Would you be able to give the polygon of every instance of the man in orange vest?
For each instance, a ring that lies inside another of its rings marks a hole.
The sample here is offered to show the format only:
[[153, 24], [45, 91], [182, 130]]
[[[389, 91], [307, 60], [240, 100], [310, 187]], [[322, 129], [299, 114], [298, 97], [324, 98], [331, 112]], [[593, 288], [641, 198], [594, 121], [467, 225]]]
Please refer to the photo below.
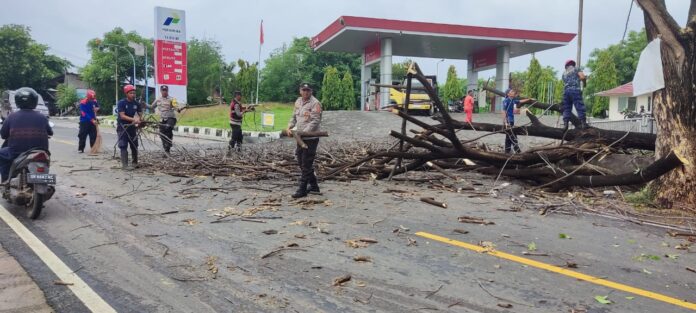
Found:
[[465, 122], [470, 123], [472, 122], [472, 117], [474, 101], [473, 96], [473, 90], [469, 90], [466, 95], [464, 101], [464, 110], [466, 114]]

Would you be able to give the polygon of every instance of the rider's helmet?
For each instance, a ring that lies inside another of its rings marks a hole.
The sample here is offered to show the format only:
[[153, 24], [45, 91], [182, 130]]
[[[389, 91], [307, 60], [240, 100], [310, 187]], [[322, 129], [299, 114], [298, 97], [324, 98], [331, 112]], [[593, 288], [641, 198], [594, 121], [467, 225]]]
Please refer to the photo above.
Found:
[[23, 87], [16, 90], [14, 98], [16, 104], [18, 108], [25, 110], [32, 110], [36, 108], [38, 103], [39, 96], [34, 89], [27, 87]]

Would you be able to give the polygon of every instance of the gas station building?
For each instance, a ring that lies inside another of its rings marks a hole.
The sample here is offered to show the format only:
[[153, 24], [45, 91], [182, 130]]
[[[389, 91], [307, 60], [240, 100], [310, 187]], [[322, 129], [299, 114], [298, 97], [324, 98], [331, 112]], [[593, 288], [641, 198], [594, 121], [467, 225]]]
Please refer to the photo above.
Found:
[[[407, 21], [348, 16], [341, 16], [312, 39], [310, 44], [315, 51], [362, 53], [361, 90], [361, 110], [369, 110], [367, 102], [370, 85], [373, 81], [371, 68], [379, 63], [379, 84], [392, 84], [392, 56], [419, 57], [446, 59], [467, 60], [467, 73], [468, 83], [467, 90], [477, 90], [478, 72], [496, 68], [496, 89], [505, 90], [509, 85], [509, 62], [510, 58], [524, 55], [566, 45], [577, 35], [571, 33], [567, 33], [484, 27]], [[383, 108], [389, 105], [389, 88], [379, 88], [379, 107]]]

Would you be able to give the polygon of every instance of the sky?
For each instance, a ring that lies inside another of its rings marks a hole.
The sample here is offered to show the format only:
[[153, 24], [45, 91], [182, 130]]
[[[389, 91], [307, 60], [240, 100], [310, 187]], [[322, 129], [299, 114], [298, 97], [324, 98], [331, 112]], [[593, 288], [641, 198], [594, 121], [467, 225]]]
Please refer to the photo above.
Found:
[[[145, 0], [134, 1], [78, 0], [65, 1], [45, 0], [10, 0], [0, 12], [0, 24], [21, 24], [30, 26], [34, 40], [50, 47], [50, 52], [67, 59], [77, 66], [83, 66], [90, 58], [86, 46], [88, 40], [99, 37], [118, 26], [127, 31], [133, 30], [146, 37], [154, 37], [154, 6], [160, 6], [186, 10], [187, 37], [214, 39], [222, 44], [224, 56], [228, 62], [242, 58], [253, 62], [258, 60], [259, 22], [264, 19], [265, 44], [262, 49], [262, 61], [274, 50], [292, 41], [293, 37], [314, 36], [340, 16], [347, 15], [439, 23], [577, 33], [578, 0], [527, 0], [523, 1], [503, 0], [399, 0], [284, 0], [232, 1], [186, 0], [159, 1]], [[582, 59], [583, 64], [593, 49], [604, 48], [621, 40], [631, 0], [584, 0]], [[459, 77], [466, 77], [466, 61], [415, 58], [426, 74], [439, 73], [438, 80], [444, 83], [448, 66], [455, 65]], [[560, 70], [564, 61], [576, 57], [577, 37], [566, 46], [537, 53], [536, 57], [543, 66], [552, 66]], [[680, 25], [684, 25], [689, 7], [689, 0], [666, 0], [668, 9]], [[642, 10], [634, 3], [627, 30], [639, 30], [644, 26]], [[510, 60], [510, 71], [522, 71], [528, 66], [531, 56], [521, 56]], [[495, 75], [494, 69], [479, 73], [480, 79]], [[394, 57], [394, 63], [406, 58]]]

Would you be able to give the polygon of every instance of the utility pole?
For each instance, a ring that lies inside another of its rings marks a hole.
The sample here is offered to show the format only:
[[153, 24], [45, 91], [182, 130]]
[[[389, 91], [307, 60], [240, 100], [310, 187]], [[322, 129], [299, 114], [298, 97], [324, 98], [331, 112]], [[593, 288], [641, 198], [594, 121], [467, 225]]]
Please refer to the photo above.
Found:
[[582, 32], [583, 10], [583, 0], [579, 0], [578, 24], [578, 38], [577, 55], [576, 62], [578, 69], [581, 65], [581, 58], [582, 36]]

